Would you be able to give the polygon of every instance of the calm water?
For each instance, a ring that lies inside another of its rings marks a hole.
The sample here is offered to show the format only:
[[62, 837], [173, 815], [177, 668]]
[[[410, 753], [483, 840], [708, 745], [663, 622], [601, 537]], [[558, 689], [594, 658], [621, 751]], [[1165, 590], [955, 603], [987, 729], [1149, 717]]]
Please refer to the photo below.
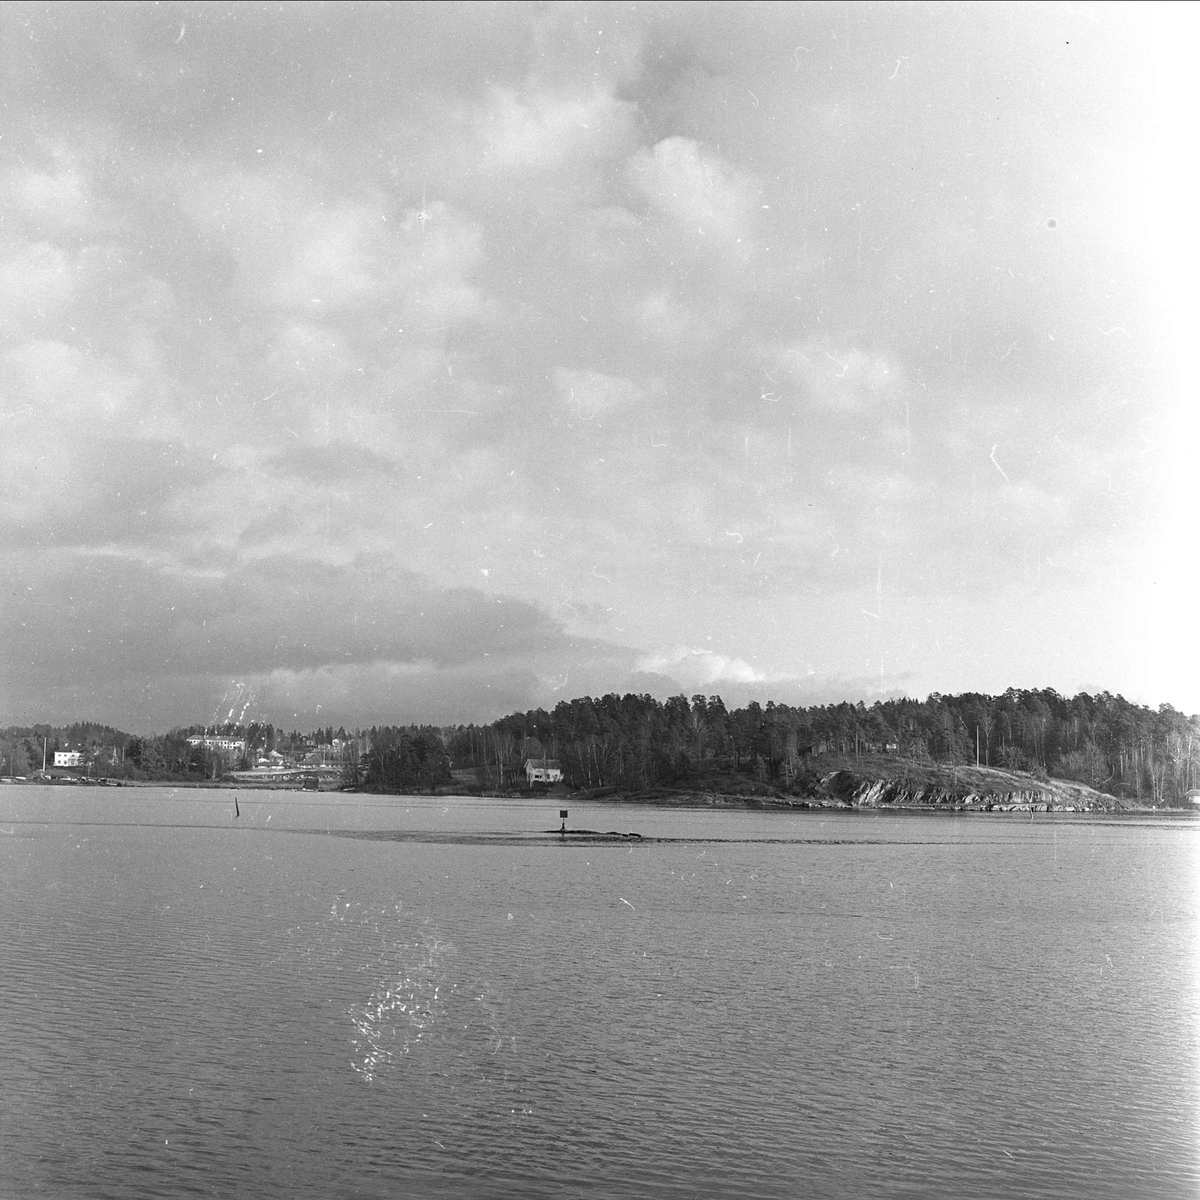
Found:
[[738, 813], [571, 805], [570, 827], [642, 832], [641, 844], [566, 844], [537, 832], [558, 827], [557, 804], [270, 793], [227, 792], [4, 787], [0, 804], [0, 1195], [58, 1197], [756, 1196], [771, 1197], [1194, 1197], [1200, 1194], [1200, 983], [1196, 950], [1200, 823], [1193, 819]]

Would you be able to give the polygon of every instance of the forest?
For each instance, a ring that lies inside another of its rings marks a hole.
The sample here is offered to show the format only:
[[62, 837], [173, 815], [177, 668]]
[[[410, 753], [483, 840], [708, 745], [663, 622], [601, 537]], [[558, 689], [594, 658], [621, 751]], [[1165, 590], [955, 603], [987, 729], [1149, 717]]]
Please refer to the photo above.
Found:
[[503, 718], [489, 725], [462, 727], [448, 733], [447, 746], [455, 767], [473, 767], [487, 784], [503, 789], [514, 785], [526, 757], [558, 758], [570, 788], [638, 790], [692, 785], [715, 775], [751, 775], [786, 791], [800, 791], [831, 759], [881, 754], [927, 763], [995, 766], [1074, 781], [1139, 803], [1180, 805], [1200, 781], [1200, 722], [1164, 704], [1155, 711], [1106, 692], [1065, 697], [1052, 690], [1008, 690], [1000, 696], [971, 693], [918, 700], [907, 698], [806, 707], [753, 703], [729, 712], [719, 696], [674, 696], [664, 703], [646, 695], [587, 697]]
[[[84, 749], [90, 775], [146, 780], [211, 780], [253, 764], [256, 756], [275, 750], [295, 761], [323, 760], [341, 767], [343, 786], [388, 792], [445, 790], [449, 786], [503, 792], [523, 789], [526, 758], [557, 758], [568, 789], [634, 792], [709, 786], [723, 777], [756, 780], [778, 791], [800, 794], [836, 760], [881, 755], [934, 764], [994, 766], [1082, 783], [1134, 803], [1179, 806], [1200, 783], [1200, 721], [1164, 704], [1153, 710], [1106, 692], [1065, 697], [1050, 689], [1010, 689], [998, 696], [970, 693], [803, 707], [757, 702], [729, 711], [719, 696], [675, 696], [664, 701], [638, 694], [585, 697], [501, 718], [489, 724], [442, 727], [421, 725], [283, 732], [267, 722], [189, 727], [143, 738], [89, 721], [60, 727], [46, 725], [0, 730], [0, 775], [33, 775], [58, 748]], [[246, 754], [234, 757], [186, 743], [193, 732], [217, 733], [245, 739]]]

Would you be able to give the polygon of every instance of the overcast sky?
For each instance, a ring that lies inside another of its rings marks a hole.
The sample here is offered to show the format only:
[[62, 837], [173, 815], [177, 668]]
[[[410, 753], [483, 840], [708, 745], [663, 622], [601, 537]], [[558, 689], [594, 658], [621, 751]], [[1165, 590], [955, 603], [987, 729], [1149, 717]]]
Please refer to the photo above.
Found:
[[630, 691], [800, 702], [1045, 686], [1200, 709], [1200, 680], [1179, 665], [1195, 637], [1178, 561], [1195, 559], [1194, 521], [1180, 521], [1184, 380], [1169, 278], [1182, 254], [1169, 174], [1195, 138], [1164, 64], [1181, 31], [1150, 5], [5, 5], [0, 11], [0, 550], [0, 722], [94, 718], [136, 731], [242, 715], [286, 725], [477, 721], [579, 695]]

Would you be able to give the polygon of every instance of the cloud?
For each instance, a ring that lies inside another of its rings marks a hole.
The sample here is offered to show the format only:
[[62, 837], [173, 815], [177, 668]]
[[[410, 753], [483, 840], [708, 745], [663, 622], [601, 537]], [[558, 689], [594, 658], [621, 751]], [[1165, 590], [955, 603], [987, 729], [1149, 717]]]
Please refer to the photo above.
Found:
[[179, 204], [212, 244], [223, 247], [241, 277], [242, 302], [302, 313], [311, 320], [361, 315], [364, 309], [387, 305], [395, 315], [394, 328], [415, 321], [427, 332], [444, 329], [448, 323], [479, 315], [480, 295], [467, 279], [482, 257], [479, 227], [468, 217], [440, 200], [418, 208], [401, 209], [378, 188], [330, 202], [322, 191], [289, 172], [224, 171], [216, 164], [177, 174], [174, 185]]
[[648, 674], [668, 676], [690, 687], [707, 686], [724, 682], [746, 684], [763, 682], [767, 677], [743, 660], [735, 657], [722, 655], [709, 650], [676, 646], [671, 649], [649, 654], [638, 661], [636, 671]]
[[113, 205], [98, 196], [93, 177], [93, 161], [112, 149], [101, 138], [94, 141], [77, 136], [74, 147], [66, 139], [54, 140], [42, 139], [29, 156], [37, 164], [12, 169], [0, 177], [0, 186], [8, 196], [10, 212], [32, 235], [53, 238], [95, 237], [114, 234], [121, 225]]
[[340, 566], [275, 555], [191, 567], [168, 561], [149, 563], [133, 555], [48, 553], [16, 570], [2, 621], [9, 679], [61, 687], [75, 674], [118, 676], [162, 671], [169, 674], [256, 675], [278, 671], [306, 672], [350, 664], [408, 664], [429, 670], [539, 661], [545, 655], [595, 655], [588, 642], [570, 639], [561, 625], [527, 602], [470, 588], [446, 588], [386, 560], [360, 556]]
[[618, 99], [605, 87], [597, 86], [586, 92], [527, 89], [522, 92], [506, 87], [493, 87], [487, 106], [478, 114], [476, 131], [482, 168], [487, 171], [540, 171], [577, 169], [585, 162], [616, 158], [629, 144], [636, 127], [636, 106]]
[[0, 262], [0, 337], [12, 337], [44, 325], [53, 325], [73, 301], [77, 293], [76, 277], [66, 250], [45, 241], [13, 245]]
[[841, 345], [820, 337], [810, 337], [797, 343], [773, 351], [775, 369], [798, 389], [800, 398], [832, 413], [849, 414], [877, 408], [884, 400], [904, 392], [904, 373], [887, 353], [872, 353], [860, 347]]
[[760, 193], [760, 188], [748, 174], [734, 168], [694, 139], [675, 135], [641, 151], [631, 160], [629, 177], [635, 187], [657, 210], [691, 234], [715, 239], [734, 246], [752, 233], [752, 208]]
[[606, 3], [595, 4], [549, 4], [535, 10], [531, 19], [533, 74], [541, 82], [573, 83], [582, 77], [599, 78], [609, 86], [630, 90], [643, 71], [648, 27], [635, 10], [625, 11]]
[[0, 502], [0, 529], [14, 542], [39, 552], [58, 547], [137, 546], [167, 538], [192, 536], [203, 527], [203, 518], [178, 502], [180, 495], [220, 475], [211, 462], [177, 441], [125, 437], [93, 438], [85, 455], [50, 449], [31, 457], [10, 490], [0, 493], [9, 503]]
[[334, 485], [352, 483], [366, 477], [375, 479], [371, 486], [392, 479], [402, 472], [400, 466], [395, 460], [366, 446], [344, 442], [332, 442], [322, 446], [304, 445], [287, 448], [273, 455], [268, 464], [270, 470], [286, 478], [297, 478], [310, 485]]
[[14, 346], [0, 362], [0, 411], [8, 452], [21, 468], [5, 472], [0, 484], [0, 520], [9, 525], [36, 527], [48, 520], [61, 520], [94, 510], [98, 499], [87, 485], [109, 478], [82, 453], [83, 446], [99, 440], [106, 445], [137, 416], [138, 377], [59, 340], [41, 340]]
[[638, 332], [654, 343], [658, 352], [683, 359], [692, 358], [699, 352], [707, 356], [733, 332], [733, 323], [728, 312], [713, 312], [697, 303], [698, 297], [685, 300], [671, 286], [654, 286], [640, 298], [635, 309], [635, 321]]
[[364, 205], [342, 202], [331, 211], [324, 209], [307, 213], [294, 227], [296, 234], [286, 252], [286, 260], [272, 288], [271, 297], [279, 304], [311, 313], [314, 303], [333, 313], [380, 302], [386, 283], [379, 269], [382, 246], [381, 227], [386, 217], [377, 210], [371, 212]]
[[79, 711], [95, 711], [85, 702], [90, 694], [137, 727], [161, 727], [165, 716], [182, 723], [208, 716], [233, 677], [255, 698], [264, 719], [280, 721], [291, 710], [316, 720], [319, 706], [341, 720], [468, 721], [556, 701], [565, 677], [597, 690], [628, 672], [637, 653], [613, 642], [572, 635], [535, 605], [511, 596], [462, 587], [448, 588], [382, 559], [361, 556], [337, 566], [272, 554], [187, 565], [164, 558], [152, 563], [132, 554], [48, 552], [24, 562], [10, 577], [10, 601], [0, 611], [0, 704], [16, 712], [19, 696], [80, 705]]
[[[1100, 595], [1138, 593], [1170, 449], [1151, 435], [1165, 392], [1166, 341], [1129, 192], [1152, 116], [1139, 23], [1125, 13], [956, 8], [938, 15], [897, 7], [350, 6], [272, 11], [214, 4], [189, 9], [187, 37], [169, 7], [0, 8], [9, 155], [0, 176], [0, 434], [13, 467], [0, 481], [0, 540], [24, 573], [13, 584], [10, 662], [24, 692], [74, 702], [79, 679], [136, 707], [144, 685], [219, 697], [225, 676], [252, 679], [281, 703], [372, 696], [378, 720], [410, 693], [451, 705], [470, 693], [527, 704], [575, 687], [608, 691], [637, 664], [737, 693], [791, 685], [799, 612], [825, 678], [858, 679], [884, 654], [919, 682], [971, 664], [970, 637], [931, 657], [921, 604], [952, 595], [968, 608], [1017, 580], [1028, 607], [1009, 640], [1046, 638], [1045, 588], [1071, 589], [1082, 612]], [[864, 649], [880, 579], [909, 614]]]
[[600, 420], [628, 408], [636, 408], [646, 401], [646, 391], [630, 379], [610, 376], [599, 372], [570, 370], [560, 367], [555, 373], [554, 381], [560, 400], [575, 419], [582, 421]]

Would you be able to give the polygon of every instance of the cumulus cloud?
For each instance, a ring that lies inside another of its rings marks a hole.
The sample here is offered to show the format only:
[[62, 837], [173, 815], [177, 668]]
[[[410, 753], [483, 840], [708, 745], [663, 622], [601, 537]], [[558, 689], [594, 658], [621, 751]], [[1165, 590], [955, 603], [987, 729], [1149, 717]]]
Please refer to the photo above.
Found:
[[74, 148], [65, 138], [54, 140], [42, 139], [30, 156], [34, 164], [12, 169], [0, 177], [0, 185], [7, 194], [10, 212], [26, 230], [50, 238], [96, 237], [115, 233], [122, 225], [115, 207], [107, 198], [98, 195], [94, 177], [95, 165], [109, 147], [86, 136], [77, 136]]
[[292, 175], [220, 171], [219, 166], [210, 171], [191, 169], [175, 180], [179, 203], [210, 242], [223, 247], [241, 277], [244, 303], [262, 303], [321, 319], [360, 314], [368, 306], [393, 305], [402, 326], [404, 318], [441, 329], [450, 321], [477, 315], [481, 299], [466, 277], [481, 259], [482, 245], [478, 228], [471, 219], [444, 202], [435, 200], [418, 209], [398, 209], [382, 190], [329, 202], [321, 190]]
[[729, 246], [735, 245], [751, 235], [753, 206], [762, 190], [748, 174], [736, 169], [694, 139], [675, 135], [639, 152], [630, 162], [630, 179], [636, 189], [662, 214], [691, 234], [712, 238]]
[[493, 87], [488, 104], [479, 115], [477, 129], [483, 168], [494, 171], [541, 171], [577, 167], [580, 162], [613, 158], [627, 145], [635, 130], [635, 105], [619, 99], [604, 87], [597, 86], [586, 92], [530, 89], [520, 93], [514, 88]]
[[763, 682], [767, 677], [742, 659], [719, 654], [709, 650], [676, 646], [671, 649], [649, 654], [638, 661], [636, 670], [650, 674], [668, 676], [679, 681], [687, 687], [708, 686], [724, 682], [746, 684]]
[[685, 357], [701, 352], [711, 354], [713, 344], [729, 334], [729, 322], [719, 313], [715, 314], [693, 304], [688, 303], [670, 287], [655, 287], [639, 299], [635, 312], [638, 331], [645, 337], [652, 340], [665, 353]]

